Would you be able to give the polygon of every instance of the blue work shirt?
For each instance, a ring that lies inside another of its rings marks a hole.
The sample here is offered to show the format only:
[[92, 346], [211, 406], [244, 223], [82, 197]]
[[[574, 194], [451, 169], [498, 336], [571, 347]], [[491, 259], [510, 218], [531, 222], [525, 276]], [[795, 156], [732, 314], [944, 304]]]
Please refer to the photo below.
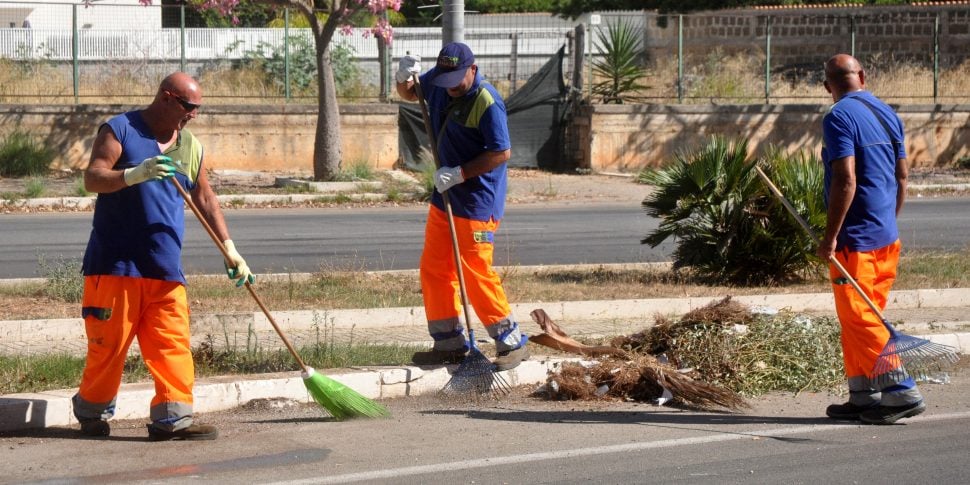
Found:
[[[849, 156], [855, 156], [856, 191], [837, 239], [837, 249], [847, 248], [852, 251], [870, 251], [884, 247], [898, 240], [898, 230], [896, 222], [896, 200], [898, 188], [896, 177], [896, 160], [905, 158], [903, 123], [892, 109], [868, 91], [859, 91], [845, 94], [823, 118], [823, 139], [822, 158], [825, 170], [824, 182], [825, 200], [828, 206], [833, 171], [832, 161]], [[879, 118], [869, 109], [864, 102], [872, 106]], [[879, 119], [884, 120], [885, 129]]]
[[[460, 166], [486, 151], [500, 152], [511, 148], [505, 105], [499, 93], [479, 73], [467, 94], [460, 98], [452, 98], [445, 88], [435, 87], [428, 81], [435, 71], [435, 67], [421, 76], [421, 84], [428, 107], [434, 137], [437, 141], [440, 166], [452, 167]], [[469, 179], [448, 190], [454, 215], [477, 221], [499, 220], [503, 217], [507, 188], [507, 163], [503, 164], [489, 172]], [[435, 191], [432, 197], [432, 204], [444, 210], [442, 195]]]

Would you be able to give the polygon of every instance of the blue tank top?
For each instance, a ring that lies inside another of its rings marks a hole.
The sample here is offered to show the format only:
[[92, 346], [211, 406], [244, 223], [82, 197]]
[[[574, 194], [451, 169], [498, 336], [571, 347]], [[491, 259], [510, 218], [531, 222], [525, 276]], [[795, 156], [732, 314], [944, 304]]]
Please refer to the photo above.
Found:
[[[84, 258], [82, 269], [84, 275], [111, 275], [137, 277], [185, 283], [181, 262], [181, 252], [184, 230], [184, 202], [171, 181], [150, 181], [131, 186], [112, 193], [99, 193], [95, 205], [93, 226]], [[143, 120], [140, 111], [132, 111], [112, 118], [102, 126], [112, 131], [121, 144], [123, 152], [113, 169], [120, 170], [138, 165], [142, 160], [162, 154], [154, 136]], [[179, 134], [177, 142], [164, 154], [182, 163], [176, 177], [186, 190], [193, 190], [201, 166], [202, 146], [188, 130], [182, 129]]]

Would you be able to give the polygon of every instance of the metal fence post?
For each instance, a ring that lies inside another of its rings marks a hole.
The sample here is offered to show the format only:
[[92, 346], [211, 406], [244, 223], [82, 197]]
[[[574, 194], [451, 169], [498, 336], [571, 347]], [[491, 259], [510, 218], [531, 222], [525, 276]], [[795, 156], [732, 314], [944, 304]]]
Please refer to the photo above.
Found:
[[517, 85], [517, 74], [518, 52], [518, 34], [513, 32], [510, 36], [511, 42], [510, 65], [509, 79], [510, 81], [510, 95], [516, 91]]
[[183, 3], [180, 7], [180, 69], [182, 72], [186, 72], [186, 37], [185, 14], [185, 6]]
[[72, 59], [73, 87], [74, 101], [75, 105], [79, 104], [79, 32], [78, 27], [77, 4], [73, 4], [72, 7]]
[[678, 104], [682, 104], [684, 92], [683, 85], [684, 80], [683, 71], [684, 64], [683, 39], [683, 15], [678, 15], [678, 40], [677, 63], [677, 92]]
[[934, 104], [938, 103], [939, 87], [939, 37], [940, 23], [939, 12], [935, 16], [933, 35], [933, 100]]
[[855, 56], [856, 34], [856, 24], [854, 16], [849, 16], [850, 26], [850, 55]]
[[289, 7], [284, 8], [284, 86], [284, 100], [287, 101], [291, 98], [290, 83], [290, 71], [289, 48], [289, 26], [290, 22], [289, 13]]
[[771, 15], [766, 17], [765, 32], [766, 36], [765, 47], [765, 71], [764, 88], [765, 104], [770, 104], [770, 75], [771, 53], [771, 33], [772, 19]]

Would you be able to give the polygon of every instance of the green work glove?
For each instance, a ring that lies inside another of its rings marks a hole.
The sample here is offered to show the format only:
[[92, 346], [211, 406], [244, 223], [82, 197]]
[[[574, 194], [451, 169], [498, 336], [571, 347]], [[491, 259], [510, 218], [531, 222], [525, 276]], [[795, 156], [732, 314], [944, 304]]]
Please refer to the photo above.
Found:
[[127, 185], [130, 186], [152, 180], [162, 180], [170, 178], [174, 176], [176, 172], [176, 166], [172, 159], [164, 155], [160, 155], [143, 160], [139, 165], [124, 170], [124, 179]]
[[241, 287], [248, 282], [250, 284], [255, 284], [255, 277], [246, 263], [236, 249], [232, 240], [227, 240], [222, 243], [226, 249], [229, 261], [224, 262], [229, 279], [236, 279], [236, 287]]

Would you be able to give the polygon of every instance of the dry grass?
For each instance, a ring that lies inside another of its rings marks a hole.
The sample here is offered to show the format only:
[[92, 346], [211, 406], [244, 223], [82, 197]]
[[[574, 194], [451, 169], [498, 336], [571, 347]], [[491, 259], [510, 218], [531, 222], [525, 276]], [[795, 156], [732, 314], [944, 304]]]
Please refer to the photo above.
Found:
[[[768, 294], [823, 293], [831, 290], [822, 275], [800, 283], [781, 286], [751, 286], [747, 287], [712, 285], [685, 271], [676, 272], [652, 267], [633, 268], [585, 267], [559, 268], [528, 268], [512, 266], [498, 268], [511, 302], [575, 301], [734, 296]], [[352, 270], [344, 271], [330, 270], [303, 277], [281, 278], [270, 281], [266, 278], [257, 282], [261, 298], [271, 303], [272, 310], [299, 310], [361, 308], [414, 307], [423, 305], [417, 272], [366, 273]], [[925, 288], [955, 288], [970, 287], [970, 260], [965, 253], [908, 253], [902, 256], [899, 278], [893, 289], [901, 290]], [[78, 305], [47, 296], [45, 285], [34, 283], [12, 287], [0, 286], [0, 313], [7, 319], [76, 318], [79, 312]], [[247, 311], [259, 311], [247, 293], [236, 289], [223, 277], [189, 276], [191, 310], [196, 314]]]

